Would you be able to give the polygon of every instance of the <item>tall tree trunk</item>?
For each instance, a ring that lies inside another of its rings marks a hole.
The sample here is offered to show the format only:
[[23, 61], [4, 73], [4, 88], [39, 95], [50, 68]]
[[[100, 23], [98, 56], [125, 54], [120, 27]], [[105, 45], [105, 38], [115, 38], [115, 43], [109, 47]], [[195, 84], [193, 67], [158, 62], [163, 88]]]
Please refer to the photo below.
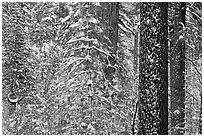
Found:
[[202, 135], [202, 91], [200, 94], [200, 101], [201, 99], [200, 105], [200, 109], [199, 122], [199, 134]]
[[111, 42], [111, 44], [109, 46], [110, 51], [114, 53], [117, 49], [118, 37], [118, 26], [119, 10], [119, 3], [117, 2], [102, 2], [99, 4], [101, 4], [103, 8], [101, 12], [102, 13], [98, 13], [102, 18], [103, 19], [99, 19], [102, 23], [106, 25], [107, 30], [106, 34], [107, 34]]
[[174, 34], [172, 34], [170, 47], [171, 47], [170, 69], [170, 78], [171, 98], [171, 134], [184, 134], [184, 129], [185, 123], [184, 125], [185, 109], [185, 103], [184, 105], [185, 99], [185, 42], [182, 35], [182, 30], [181, 26], [186, 24], [185, 23], [186, 5], [186, 3], [182, 2], [184, 3], [175, 3], [175, 18], [172, 20], [176, 21], [174, 23]]
[[168, 32], [167, 28], [168, 20], [168, 3], [142, 3], [140, 8], [141, 12], [140, 15], [141, 19], [140, 42], [140, 55], [139, 60], [140, 64], [139, 69], [140, 73], [139, 78], [139, 88], [140, 92], [139, 94], [140, 98], [139, 117], [139, 134], [168, 134], [168, 40], [167, 42]]
[[[107, 30], [106, 34], [107, 34], [110, 41], [107, 48], [110, 54], [107, 58], [107, 64], [109, 64], [109, 66], [105, 67], [104, 71], [106, 76], [106, 78], [112, 85], [113, 83], [113, 81], [112, 81], [114, 77], [113, 74], [114, 74], [116, 70], [114, 66], [116, 62], [117, 47], [118, 39], [118, 27], [119, 9], [119, 3], [117, 2], [111, 2], [107, 3], [101, 3], [104, 8], [103, 18], [103, 23], [107, 25]], [[105, 12], [106, 14], [105, 16], [104, 14]]]
[[[135, 76], [134, 79], [134, 90], [136, 93], [137, 96], [139, 92], [138, 91], [138, 72], [139, 74], [138, 70], [139, 62], [138, 64], [139, 54], [139, 32], [135, 32], [134, 41], [134, 53], [133, 51], [134, 55], [134, 69], [133, 67]], [[138, 111], [138, 107], [139, 101], [137, 97], [137, 100], [135, 102], [136, 105], [135, 106], [134, 114], [133, 115], [132, 132], [133, 136], [136, 132], [135, 133], [136, 117], [138, 112], [136, 111]]]
[[109, 24], [110, 28], [109, 33], [109, 38], [112, 43], [113, 53], [116, 53], [117, 49], [118, 37], [118, 26], [119, 10], [119, 3], [117, 2], [112, 2], [110, 3], [109, 16]]

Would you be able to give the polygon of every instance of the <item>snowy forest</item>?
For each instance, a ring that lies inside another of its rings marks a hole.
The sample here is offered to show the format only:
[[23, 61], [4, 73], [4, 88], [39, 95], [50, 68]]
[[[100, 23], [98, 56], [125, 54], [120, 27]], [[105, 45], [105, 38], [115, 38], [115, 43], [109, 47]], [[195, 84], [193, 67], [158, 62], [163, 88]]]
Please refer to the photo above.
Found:
[[9, 135], [193, 135], [202, 134], [202, 2], [196, 2], [73, 2], [2, 2], [2, 135]]

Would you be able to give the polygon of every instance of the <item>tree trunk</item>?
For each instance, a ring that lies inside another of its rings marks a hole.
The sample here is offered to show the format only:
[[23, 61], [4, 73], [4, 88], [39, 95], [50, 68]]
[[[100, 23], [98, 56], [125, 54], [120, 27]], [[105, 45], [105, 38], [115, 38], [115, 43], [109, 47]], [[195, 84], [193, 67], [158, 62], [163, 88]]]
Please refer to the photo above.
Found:
[[199, 122], [199, 134], [202, 135], [202, 91], [200, 94], [201, 99], [199, 100], [201, 100], [200, 105], [200, 109]]
[[[134, 53], [133, 51], [134, 57], [134, 69], [133, 67], [135, 76], [134, 79], [134, 91], [135, 91], [137, 96], [138, 96], [138, 73], [139, 73], [138, 70], [139, 62], [138, 64], [139, 54], [139, 32], [137, 32], [139, 31], [135, 32], [134, 41]], [[135, 133], [136, 118], [138, 111], [138, 106], [139, 102], [138, 97], [137, 100], [135, 102], [136, 106], [135, 104], [135, 110], [133, 114], [132, 132], [133, 136], [136, 132]]]
[[139, 78], [139, 96], [140, 100], [139, 115], [139, 134], [168, 134], [168, 43], [167, 39], [168, 35], [167, 25], [168, 21], [168, 3], [142, 3], [140, 9], [141, 24], [140, 33], [140, 51], [139, 60], [140, 64], [139, 69], [140, 73]]
[[176, 3], [175, 10], [175, 18], [172, 20], [176, 21], [174, 23], [175, 28], [174, 34], [172, 34], [170, 47], [171, 49], [170, 68], [170, 79], [171, 99], [171, 134], [184, 134], [184, 129], [185, 123], [184, 125], [185, 109], [185, 103], [184, 105], [185, 99], [185, 42], [182, 35], [181, 30], [182, 30], [181, 25], [181, 21], [183, 25], [185, 25], [186, 3]]
[[109, 50], [114, 53], [117, 49], [118, 35], [118, 26], [119, 10], [119, 3], [117, 2], [101, 2], [101, 4], [103, 8], [104, 9], [100, 12], [102, 13], [98, 13], [102, 18], [103, 19], [98, 19], [105, 25], [107, 25], [107, 30], [106, 32], [110, 40], [111, 44], [109, 46]]
[[109, 33], [109, 38], [112, 43], [113, 53], [116, 53], [117, 49], [118, 37], [118, 25], [119, 9], [119, 3], [117, 2], [112, 2], [110, 3], [109, 16], [109, 24], [110, 28]]
[[[107, 3], [101, 3], [104, 8], [104, 12], [102, 16], [103, 20], [103, 23], [107, 25], [107, 29], [106, 34], [107, 34], [110, 41], [107, 48], [109, 52], [112, 55], [108, 56], [107, 57], [107, 65], [110, 64], [108, 65], [110, 66], [106, 66], [104, 70], [106, 79], [112, 84], [113, 84], [113, 78], [114, 78], [113, 74], [114, 74], [116, 70], [114, 66], [116, 62], [116, 55], [117, 51], [118, 35], [118, 27], [119, 9], [119, 3], [117, 2], [111, 2]], [[105, 16], [104, 13], [107, 13]]]

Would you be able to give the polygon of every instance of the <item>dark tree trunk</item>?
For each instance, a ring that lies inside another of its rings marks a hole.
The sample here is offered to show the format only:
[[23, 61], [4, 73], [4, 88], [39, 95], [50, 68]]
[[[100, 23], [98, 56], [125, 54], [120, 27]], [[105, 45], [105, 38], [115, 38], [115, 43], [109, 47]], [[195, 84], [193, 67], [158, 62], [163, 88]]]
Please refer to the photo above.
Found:
[[109, 38], [112, 43], [113, 53], [116, 53], [117, 49], [118, 37], [118, 25], [119, 9], [119, 3], [117, 2], [112, 2], [110, 3], [109, 16], [109, 24], [110, 28], [109, 33]]
[[114, 51], [115, 53], [117, 49], [118, 37], [118, 26], [119, 10], [119, 3], [117, 2], [101, 2], [101, 4], [103, 8], [101, 12], [102, 13], [98, 13], [102, 18], [103, 19], [99, 19], [103, 24], [107, 26], [106, 28], [107, 28], [106, 34], [107, 34], [111, 42], [109, 45], [109, 50], [114, 53]]
[[141, 24], [140, 33], [140, 49], [139, 62], [140, 64], [139, 69], [140, 73], [139, 78], [139, 96], [140, 100], [139, 115], [139, 134], [168, 134], [168, 43], [167, 39], [168, 35], [167, 25], [168, 21], [168, 3], [142, 3], [140, 9]]
[[184, 134], [184, 129], [185, 123], [184, 125], [185, 109], [185, 60], [185, 42], [182, 35], [182, 29], [181, 24], [185, 25], [186, 4], [187, 3], [176, 3], [175, 9], [174, 24], [175, 30], [171, 37], [171, 43], [170, 47], [171, 49], [170, 68], [170, 78], [171, 98], [171, 134]]
[[116, 70], [114, 66], [116, 62], [116, 55], [117, 51], [118, 35], [118, 27], [119, 9], [119, 3], [117, 2], [110, 2], [106, 3], [101, 3], [103, 7], [102, 19], [103, 25], [104, 23], [107, 27], [106, 33], [110, 41], [110, 43], [108, 43], [108, 47], [107, 48], [110, 54], [110, 55], [107, 56], [107, 65], [104, 69], [105, 76], [108, 81], [112, 84], [113, 84], [113, 80], [114, 78], [113, 74], [114, 74]]

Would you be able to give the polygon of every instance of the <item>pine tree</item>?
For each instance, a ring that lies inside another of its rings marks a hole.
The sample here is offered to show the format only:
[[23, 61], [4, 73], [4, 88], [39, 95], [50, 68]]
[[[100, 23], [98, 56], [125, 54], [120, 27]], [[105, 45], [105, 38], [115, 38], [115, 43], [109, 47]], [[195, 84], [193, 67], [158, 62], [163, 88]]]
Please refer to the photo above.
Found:
[[[24, 23], [25, 20], [22, 16], [22, 12], [21, 7], [23, 6], [22, 3], [3, 3], [3, 9], [4, 16], [2, 26], [3, 24], [3, 43], [2, 47], [3, 51], [3, 61], [2, 59], [3, 74], [2, 79], [3, 77], [3, 98], [8, 98], [3, 101], [3, 106], [6, 106], [3, 111], [9, 113], [5, 113], [3, 122], [5, 125], [7, 121], [10, 125], [13, 121], [15, 124], [12, 128], [8, 129], [11, 134], [21, 134], [21, 132], [18, 127], [22, 124], [19, 122], [20, 116], [23, 112], [23, 109], [18, 109], [22, 106], [27, 104], [22, 103], [24, 98], [30, 95], [33, 88], [35, 80], [32, 74], [32, 66], [29, 61], [30, 57], [30, 50], [26, 43], [27, 36], [25, 32], [26, 25]], [[12, 120], [9, 118], [13, 117]]]
[[[20, 8], [20, 4], [16, 3], [8, 4], [10, 3], [4, 3], [3, 6], [5, 7], [5, 12], [12, 15], [9, 19], [6, 15], [3, 21], [4, 30], [3, 37], [4, 42], [3, 45], [3, 85], [5, 84], [6, 89], [8, 93], [12, 93], [17, 95], [20, 96], [24, 96], [29, 93], [30, 90], [33, 82], [33, 78], [31, 75], [31, 67], [29, 64], [28, 60], [30, 56], [29, 49], [26, 45], [26, 37], [23, 23], [23, 19], [20, 12], [22, 12], [18, 9]], [[5, 22], [7, 21], [11, 21], [9, 23]], [[13, 10], [8, 10], [11, 9]]]
[[168, 134], [168, 64], [167, 66], [168, 58], [168, 43], [167, 38], [168, 34], [167, 27], [167, 20], [168, 16], [167, 11], [168, 7], [168, 3], [142, 3], [140, 9], [141, 24], [140, 33], [140, 53], [139, 62], [140, 64], [139, 69], [140, 73], [139, 78], [139, 121], [139, 130], [138, 134], [144, 134], [142, 135], [151, 134]]

